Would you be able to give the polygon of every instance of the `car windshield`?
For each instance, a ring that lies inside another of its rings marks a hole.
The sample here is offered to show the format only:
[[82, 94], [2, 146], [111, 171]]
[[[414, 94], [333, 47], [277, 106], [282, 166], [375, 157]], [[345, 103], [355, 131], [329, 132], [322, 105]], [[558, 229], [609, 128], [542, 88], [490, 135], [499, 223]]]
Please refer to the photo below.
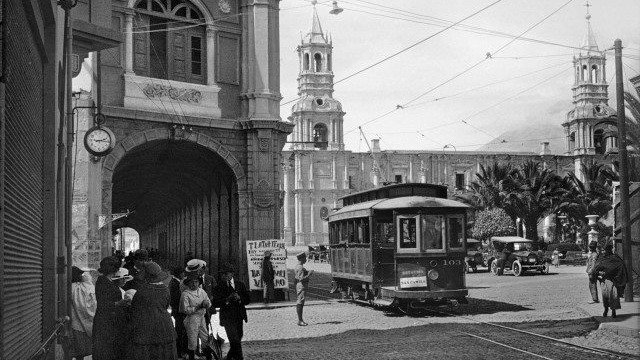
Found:
[[531, 251], [532, 249], [532, 243], [527, 242], [524, 242], [520, 243], [514, 243], [514, 250], [517, 251]]

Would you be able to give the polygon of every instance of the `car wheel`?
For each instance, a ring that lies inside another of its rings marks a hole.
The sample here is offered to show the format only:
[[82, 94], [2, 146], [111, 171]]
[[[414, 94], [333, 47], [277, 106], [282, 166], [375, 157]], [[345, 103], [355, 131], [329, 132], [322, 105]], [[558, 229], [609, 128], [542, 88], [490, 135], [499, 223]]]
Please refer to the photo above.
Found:
[[495, 258], [492, 262], [491, 260], [490, 269], [491, 273], [496, 276], [500, 275], [499, 272], [500, 272], [500, 268], [498, 266], [497, 261]]
[[517, 260], [512, 263], [512, 269], [514, 276], [520, 276], [522, 273], [523, 272], [522, 267], [519, 261]]

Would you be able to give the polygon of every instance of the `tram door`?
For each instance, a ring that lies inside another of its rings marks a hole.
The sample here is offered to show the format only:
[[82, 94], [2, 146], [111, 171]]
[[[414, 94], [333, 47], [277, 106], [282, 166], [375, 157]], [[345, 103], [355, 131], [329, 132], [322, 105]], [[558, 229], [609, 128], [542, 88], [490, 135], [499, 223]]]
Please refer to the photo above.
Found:
[[374, 286], [393, 286], [395, 283], [395, 257], [396, 235], [396, 228], [392, 211], [380, 211], [375, 213], [372, 219], [372, 238], [373, 244], [372, 259], [374, 271], [373, 277], [376, 283]]

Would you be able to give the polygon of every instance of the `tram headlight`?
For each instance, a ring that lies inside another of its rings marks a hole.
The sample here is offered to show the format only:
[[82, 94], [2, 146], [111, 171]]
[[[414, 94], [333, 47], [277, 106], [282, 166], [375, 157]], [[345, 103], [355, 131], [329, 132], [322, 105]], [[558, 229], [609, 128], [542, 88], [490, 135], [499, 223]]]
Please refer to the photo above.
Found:
[[438, 279], [439, 278], [439, 274], [437, 270], [433, 269], [429, 270], [428, 274], [427, 274], [429, 278], [430, 279], [434, 281]]

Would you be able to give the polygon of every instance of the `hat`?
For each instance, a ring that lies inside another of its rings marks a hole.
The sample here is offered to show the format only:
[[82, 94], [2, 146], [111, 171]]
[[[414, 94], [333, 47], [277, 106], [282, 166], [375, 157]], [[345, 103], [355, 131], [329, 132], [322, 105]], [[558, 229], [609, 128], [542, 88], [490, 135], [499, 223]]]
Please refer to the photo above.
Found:
[[120, 260], [114, 257], [110, 256], [101, 260], [99, 269], [98, 270], [101, 274], [105, 275], [116, 272], [120, 268], [121, 262]]
[[144, 262], [149, 261], [149, 255], [147, 251], [143, 249], [139, 249], [135, 251], [133, 255], [135, 261], [142, 261]]
[[302, 252], [298, 254], [297, 253], [296, 258], [299, 260], [306, 259], [306, 253], [304, 252]]
[[83, 282], [82, 275], [84, 272], [84, 271], [75, 266], [72, 266], [72, 282]]
[[125, 268], [119, 268], [116, 272], [111, 278], [111, 280], [119, 280], [124, 279], [126, 283], [128, 281], [129, 281], [133, 279], [133, 276], [129, 275], [129, 270]]
[[266, 250], [263, 255], [265, 257], [270, 257], [272, 254], [272, 252], [268, 250]]
[[234, 267], [231, 263], [228, 262], [222, 263], [219, 268], [219, 273], [224, 274], [229, 273], [233, 273], [235, 272], [235, 268]]
[[144, 277], [146, 281], [150, 283], [154, 283], [161, 282], [168, 277], [168, 274], [162, 270], [160, 266], [156, 263], [152, 261], [142, 263], [142, 269], [144, 272]]
[[192, 259], [187, 262], [187, 267], [186, 265], [185, 271], [190, 272], [194, 272], [199, 270], [202, 268], [206, 267], [207, 263], [205, 261], [198, 259]]

